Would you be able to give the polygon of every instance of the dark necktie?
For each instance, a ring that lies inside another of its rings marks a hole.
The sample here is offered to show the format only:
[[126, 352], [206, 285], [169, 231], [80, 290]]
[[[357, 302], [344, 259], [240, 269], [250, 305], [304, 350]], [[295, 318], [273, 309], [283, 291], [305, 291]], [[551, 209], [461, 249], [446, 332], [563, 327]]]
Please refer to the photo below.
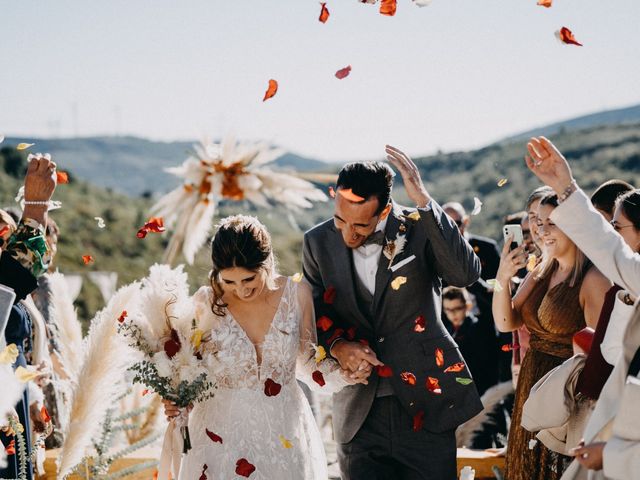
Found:
[[382, 231], [377, 231], [370, 235], [366, 240], [364, 244], [365, 246], [375, 244], [383, 246], [385, 238], [385, 232], [381, 230]]

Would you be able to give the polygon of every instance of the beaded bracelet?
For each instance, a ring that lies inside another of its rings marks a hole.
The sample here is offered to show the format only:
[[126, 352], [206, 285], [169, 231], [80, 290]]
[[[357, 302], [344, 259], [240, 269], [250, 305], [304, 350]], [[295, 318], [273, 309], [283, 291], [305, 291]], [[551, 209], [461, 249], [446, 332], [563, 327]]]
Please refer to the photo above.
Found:
[[49, 206], [51, 202], [47, 201], [24, 201], [24, 204], [27, 205], [36, 205]]
[[565, 201], [571, 194], [577, 190], [577, 184], [575, 180], [572, 180], [571, 182], [565, 189], [558, 197], [558, 204], [559, 204]]

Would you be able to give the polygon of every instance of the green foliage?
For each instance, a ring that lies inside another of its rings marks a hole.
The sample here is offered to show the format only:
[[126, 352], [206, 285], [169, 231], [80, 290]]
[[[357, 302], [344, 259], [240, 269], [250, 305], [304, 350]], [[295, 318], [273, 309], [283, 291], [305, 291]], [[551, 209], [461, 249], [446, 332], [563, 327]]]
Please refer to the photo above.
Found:
[[26, 156], [25, 152], [19, 151], [12, 147], [4, 147], [0, 149], [0, 168], [9, 175], [15, 178], [21, 178], [25, 174], [27, 165]]

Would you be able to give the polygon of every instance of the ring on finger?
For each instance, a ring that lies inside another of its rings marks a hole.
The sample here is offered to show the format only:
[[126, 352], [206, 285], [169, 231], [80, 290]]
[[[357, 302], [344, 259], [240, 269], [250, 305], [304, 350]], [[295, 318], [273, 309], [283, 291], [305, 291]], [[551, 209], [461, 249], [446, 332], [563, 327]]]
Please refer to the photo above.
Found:
[[586, 452], [582, 454], [582, 458], [585, 459], [587, 459], [589, 457], [589, 453], [587, 452]]

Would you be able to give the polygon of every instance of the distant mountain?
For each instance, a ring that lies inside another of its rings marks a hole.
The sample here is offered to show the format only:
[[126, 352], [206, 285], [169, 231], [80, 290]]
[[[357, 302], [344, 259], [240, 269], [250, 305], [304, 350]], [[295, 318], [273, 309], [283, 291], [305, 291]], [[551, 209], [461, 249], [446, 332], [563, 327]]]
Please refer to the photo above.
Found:
[[[195, 142], [158, 142], [130, 136], [122, 137], [100, 137], [45, 139], [19, 137], [7, 138], [2, 146], [15, 145], [21, 142], [35, 143], [30, 152], [50, 152], [62, 170], [68, 170], [75, 176], [100, 186], [133, 196], [138, 196], [146, 192], [165, 192], [176, 186], [180, 180], [165, 172], [164, 168], [181, 164], [189, 155]], [[303, 157], [292, 153], [286, 153], [274, 162], [274, 166], [283, 170], [290, 169], [305, 172], [321, 172], [332, 169], [330, 165], [320, 161]]]
[[640, 123], [640, 105], [629, 107], [598, 112], [557, 122], [549, 125], [539, 127], [525, 132], [511, 136], [498, 143], [509, 142], [517, 140], [527, 139], [534, 135], [539, 135], [550, 136], [558, 133], [562, 131], [573, 131], [588, 128], [617, 125], [628, 123]]

